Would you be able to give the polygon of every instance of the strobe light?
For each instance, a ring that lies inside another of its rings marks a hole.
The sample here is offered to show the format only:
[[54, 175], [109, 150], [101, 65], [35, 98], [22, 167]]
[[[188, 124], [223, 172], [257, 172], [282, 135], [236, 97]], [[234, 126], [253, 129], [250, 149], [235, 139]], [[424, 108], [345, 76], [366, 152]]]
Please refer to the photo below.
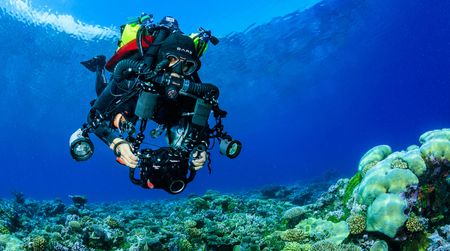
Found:
[[87, 160], [92, 157], [92, 156], [94, 152], [94, 146], [92, 142], [88, 136], [82, 129], [79, 129], [73, 133], [70, 138], [69, 142], [70, 148], [70, 152], [73, 159], [77, 161], [83, 161]]
[[233, 140], [230, 136], [223, 138], [220, 143], [220, 152], [221, 154], [226, 156], [231, 159], [235, 158], [240, 154], [242, 147], [242, 146], [241, 142], [237, 140]]

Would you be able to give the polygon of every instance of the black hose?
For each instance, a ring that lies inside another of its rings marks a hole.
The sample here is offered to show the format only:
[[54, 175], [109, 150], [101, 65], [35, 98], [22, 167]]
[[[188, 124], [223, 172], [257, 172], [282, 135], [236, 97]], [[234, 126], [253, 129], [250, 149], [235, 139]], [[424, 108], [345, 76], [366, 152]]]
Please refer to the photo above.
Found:
[[219, 88], [212, 84], [197, 83], [191, 82], [190, 81], [187, 91], [187, 93], [197, 96], [201, 97], [206, 96], [213, 97], [216, 99], [218, 99], [220, 92], [219, 93]]
[[142, 48], [142, 50], [143, 60], [146, 65], [153, 65], [159, 51], [161, 45], [165, 40], [171, 33], [172, 32], [168, 29], [164, 27], [159, 26], [157, 27], [156, 28], [156, 33], [154, 36], [154, 40], [150, 47], [144, 52]]
[[146, 32], [146, 28], [144, 26], [140, 26], [137, 32], [136, 41], [141, 57], [144, 56], [144, 50], [142, 44], [142, 36], [144, 32], [145, 30]]
[[[128, 80], [124, 81], [128, 74], [133, 73], [150, 73], [151, 71], [150, 67], [146, 65], [143, 66], [141, 62], [130, 59], [124, 59], [119, 62], [116, 66], [113, 73], [113, 79], [118, 83], [122, 82], [122, 83], [129, 81], [135, 81], [133, 80]], [[220, 92], [218, 87], [212, 84], [208, 84], [200, 83], [190, 82], [186, 93], [200, 97], [206, 96], [212, 98], [218, 99]], [[124, 83], [130, 87], [131, 83]]]
[[114, 80], [118, 82], [122, 81], [126, 76], [127, 75], [123, 73], [128, 70], [128, 73], [133, 73], [131, 72], [138, 73], [146, 73], [151, 71], [149, 66], [145, 66], [141, 69], [142, 65], [141, 62], [130, 59], [124, 59], [119, 62], [114, 69], [113, 76]]

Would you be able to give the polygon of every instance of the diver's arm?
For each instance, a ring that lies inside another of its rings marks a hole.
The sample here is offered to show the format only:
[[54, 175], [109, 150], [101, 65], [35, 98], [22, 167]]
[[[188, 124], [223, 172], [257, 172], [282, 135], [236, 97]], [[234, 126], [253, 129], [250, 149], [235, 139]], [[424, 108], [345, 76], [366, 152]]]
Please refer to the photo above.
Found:
[[[108, 121], [103, 121], [99, 126], [95, 128], [94, 133], [99, 139], [109, 146], [110, 149], [114, 151], [114, 153], [119, 159], [121, 163], [129, 167], [134, 168], [138, 165], [138, 158], [133, 154], [132, 149], [130, 144], [119, 136], [117, 130], [107, 125]], [[119, 113], [115, 118], [113, 124], [117, 127], [116, 123], [117, 119], [121, 114]], [[88, 117], [88, 122], [92, 122], [92, 117]]]
[[103, 121], [96, 129], [95, 127], [94, 133], [99, 139], [105, 143], [105, 144], [110, 145], [113, 143], [114, 139], [119, 138], [119, 136], [116, 131], [112, 128], [111, 128], [104, 122]]
[[121, 163], [131, 168], [135, 168], [138, 163], [138, 157], [133, 154], [131, 146], [127, 141], [123, 139], [118, 136], [116, 130], [113, 129], [107, 126], [99, 126], [94, 132], [96, 136], [108, 145], [111, 150], [113, 150], [115, 155], [119, 158]]

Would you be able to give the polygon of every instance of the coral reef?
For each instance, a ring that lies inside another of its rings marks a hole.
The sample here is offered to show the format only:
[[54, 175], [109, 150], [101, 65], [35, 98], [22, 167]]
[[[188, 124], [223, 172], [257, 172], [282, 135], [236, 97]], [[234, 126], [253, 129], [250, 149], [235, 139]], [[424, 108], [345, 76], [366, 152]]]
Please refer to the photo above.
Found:
[[449, 216], [450, 201], [449, 162], [450, 129], [443, 129], [424, 133], [420, 138], [420, 146], [412, 145], [405, 150], [393, 152], [389, 146], [383, 145], [372, 148], [361, 159], [356, 174], [350, 179], [339, 179], [334, 184], [321, 182], [308, 184], [304, 183], [265, 187], [259, 190], [238, 194], [224, 194], [214, 191], [172, 200], [111, 203], [106, 204], [88, 203], [86, 196], [76, 195], [70, 196], [74, 205], [65, 205], [61, 200], [47, 201], [37, 201], [26, 198], [21, 192], [14, 192], [12, 200], [0, 200], [0, 250], [61, 251], [80, 251], [119, 250], [123, 251], [158, 250], [234, 250], [333, 251], [442, 250], [450, 250], [450, 222]]

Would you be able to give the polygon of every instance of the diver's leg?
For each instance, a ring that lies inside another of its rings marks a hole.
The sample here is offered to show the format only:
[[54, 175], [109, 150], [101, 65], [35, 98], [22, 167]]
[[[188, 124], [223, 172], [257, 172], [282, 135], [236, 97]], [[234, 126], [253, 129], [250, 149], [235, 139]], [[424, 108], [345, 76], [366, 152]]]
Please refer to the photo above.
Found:
[[83, 66], [84, 66], [89, 70], [96, 73], [96, 91], [98, 97], [106, 87], [107, 83], [106, 79], [104, 75], [104, 67], [106, 63], [106, 57], [103, 55], [98, 55], [89, 60], [80, 62]]
[[96, 71], [96, 92], [97, 96], [101, 96], [100, 95], [106, 87], [107, 85], [107, 81], [104, 72], [104, 68], [98, 68]]
[[114, 104], [115, 103], [129, 90], [125, 90], [119, 87], [119, 84], [115, 81], [113, 80], [110, 84], [105, 87], [99, 95], [94, 104], [93, 103], [93, 108], [102, 114], [116, 109], [116, 108]]

